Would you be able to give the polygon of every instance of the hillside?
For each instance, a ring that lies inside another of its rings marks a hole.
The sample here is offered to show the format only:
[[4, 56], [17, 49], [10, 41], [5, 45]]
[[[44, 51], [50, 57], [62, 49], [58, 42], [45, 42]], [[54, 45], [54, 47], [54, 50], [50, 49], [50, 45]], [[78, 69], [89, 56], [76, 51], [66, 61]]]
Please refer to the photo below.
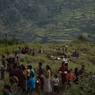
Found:
[[41, 42], [62, 41], [67, 40], [77, 39], [78, 36], [82, 34], [83, 36], [84, 34], [91, 40], [95, 40], [95, 0], [0, 0], [0, 38], [4, 40], [4, 36], [7, 32], [8, 38], [8, 39], [13, 38], [11, 37], [25, 41], [40, 42]]

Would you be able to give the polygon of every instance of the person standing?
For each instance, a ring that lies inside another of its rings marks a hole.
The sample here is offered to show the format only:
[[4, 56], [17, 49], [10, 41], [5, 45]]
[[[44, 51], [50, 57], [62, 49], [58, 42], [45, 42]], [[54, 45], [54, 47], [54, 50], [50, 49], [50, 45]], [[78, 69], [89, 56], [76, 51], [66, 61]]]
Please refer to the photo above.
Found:
[[52, 91], [52, 86], [51, 81], [52, 77], [52, 73], [51, 69], [49, 65], [46, 65], [46, 71], [44, 77], [44, 91], [45, 95], [51, 95]]
[[44, 79], [43, 80], [44, 73], [45, 69], [44, 71], [43, 65], [40, 61], [38, 65], [37, 76], [37, 81], [38, 79], [37, 83], [38, 87], [37, 85], [38, 89], [38, 91], [39, 93], [43, 93], [43, 91]]
[[28, 78], [27, 82], [28, 94], [31, 95], [35, 95], [36, 85], [36, 77], [34, 73], [32, 72], [29, 79]]
[[0, 79], [3, 80], [5, 79], [5, 70], [4, 65], [1, 65], [0, 72]]

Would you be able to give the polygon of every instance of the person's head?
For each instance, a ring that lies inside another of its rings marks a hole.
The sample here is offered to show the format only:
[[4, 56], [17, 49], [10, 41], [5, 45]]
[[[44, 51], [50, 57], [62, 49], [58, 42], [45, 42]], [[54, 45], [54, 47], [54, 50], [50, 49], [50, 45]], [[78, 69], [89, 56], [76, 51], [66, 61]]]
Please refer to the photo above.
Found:
[[54, 78], [57, 78], [58, 77], [56, 73], [54, 76]]
[[48, 65], [46, 65], [46, 70], [51, 70], [50, 66]]
[[2, 58], [5, 58], [5, 55], [2, 55]]
[[27, 69], [25, 67], [22, 63], [21, 68], [22, 72], [23, 71]]
[[42, 67], [42, 62], [39, 62], [39, 67]]
[[76, 66], [75, 71], [78, 71], [78, 68]]
[[66, 65], [65, 64], [64, 60], [62, 63], [62, 66]]
[[82, 68], [86, 67], [84, 66], [86, 65], [81, 65]]
[[28, 69], [32, 70], [30, 69], [32, 69], [32, 65], [28, 65]]
[[14, 64], [13, 67], [15, 70], [17, 68], [17, 64]]
[[30, 78], [34, 78], [34, 76], [35, 76], [33, 72], [30, 74]]
[[67, 56], [68, 55], [64, 54], [64, 58], [67, 58]]
[[81, 65], [81, 69], [85, 69], [85, 65]]
[[19, 59], [19, 56], [16, 56], [17, 59]]
[[68, 67], [68, 63], [65, 63], [65, 67]]

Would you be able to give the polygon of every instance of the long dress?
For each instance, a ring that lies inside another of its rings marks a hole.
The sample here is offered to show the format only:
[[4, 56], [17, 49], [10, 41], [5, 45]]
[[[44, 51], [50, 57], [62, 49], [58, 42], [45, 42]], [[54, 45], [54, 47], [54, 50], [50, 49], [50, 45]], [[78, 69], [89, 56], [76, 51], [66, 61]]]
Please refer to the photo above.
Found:
[[44, 76], [44, 92], [48, 93], [52, 92], [52, 91], [51, 78], [51, 71], [49, 69], [46, 73], [46, 76]]

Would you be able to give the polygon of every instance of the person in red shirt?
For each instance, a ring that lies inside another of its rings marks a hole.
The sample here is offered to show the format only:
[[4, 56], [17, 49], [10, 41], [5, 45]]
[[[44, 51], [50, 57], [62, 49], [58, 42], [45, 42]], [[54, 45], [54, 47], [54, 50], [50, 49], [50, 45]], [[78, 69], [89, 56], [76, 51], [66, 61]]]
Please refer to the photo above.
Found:
[[75, 81], [76, 77], [73, 71], [71, 70], [73, 69], [69, 70], [66, 76], [67, 85], [70, 87], [71, 87], [71, 82]]

